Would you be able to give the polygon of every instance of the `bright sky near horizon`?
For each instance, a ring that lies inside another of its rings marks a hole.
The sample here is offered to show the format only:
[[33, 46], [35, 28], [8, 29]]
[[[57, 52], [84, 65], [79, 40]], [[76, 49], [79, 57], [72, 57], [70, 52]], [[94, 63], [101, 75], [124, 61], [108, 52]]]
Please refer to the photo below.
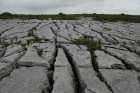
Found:
[[78, 14], [87, 13], [108, 14], [119, 14], [123, 13], [133, 15], [140, 15], [140, 0], [0, 0], [0, 14], [4, 12], [9, 12], [15, 14], [58, 14], [60, 12], [67, 14]]

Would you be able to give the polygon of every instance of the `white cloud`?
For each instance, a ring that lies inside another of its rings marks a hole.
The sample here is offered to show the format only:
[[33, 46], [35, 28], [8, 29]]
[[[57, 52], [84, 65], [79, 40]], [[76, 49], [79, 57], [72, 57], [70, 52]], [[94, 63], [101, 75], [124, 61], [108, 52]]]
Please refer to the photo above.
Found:
[[0, 13], [7, 12], [15, 13], [20, 14], [59, 14], [57, 13], [62, 12], [68, 14], [85, 13], [99, 13], [118, 14], [122, 13], [131, 14], [135, 14], [140, 15], [140, 0], [69, 0], [71, 1], [67, 0], [2, 0], [4, 1], [0, 1]]

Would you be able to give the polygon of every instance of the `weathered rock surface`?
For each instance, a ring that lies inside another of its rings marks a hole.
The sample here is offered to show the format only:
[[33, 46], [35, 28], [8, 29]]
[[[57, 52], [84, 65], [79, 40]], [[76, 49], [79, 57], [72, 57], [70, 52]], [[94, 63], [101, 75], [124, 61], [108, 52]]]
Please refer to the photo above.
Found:
[[35, 31], [34, 30], [35, 35], [41, 39], [51, 41], [49, 42], [54, 42], [55, 38], [55, 36], [50, 28], [46, 28], [44, 29], [39, 30]]
[[47, 70], [45, 68], [33, 67], [28, 68], [24, 67], [22, 68], [20, 68], [13, 71], [10, 75], [10, 76], [4, 78], [0, 83], [0, 93], [10, 93], [8, 92], [15, 93], [43, 93], [41, 92], [45, 93], [49, 93], [47, 89], [49, 89], [50, 86], [49, 81], [46, 74]]
[[62, 49], [58, 49], [58, 56], [56, 57], [55, 68], [54, 75], [53, 80], [54, 78], [54, 83], [52, 93], [75, 93], [74, 88], [75, 90], [75, 85], [73, 80], [74, 76], [72, 70], [72, 69], [69, 62], [68, 61], [68, 60], [65, 55]]
[[55, 45], [50, 43], [44, 43], [40, 44], [38, 43], [34, 43], [34, 44], [28, 47], [27, 49], [28, 49], [23, 57], [18, 61], [18, 65], [21, 66], [41, 66], [45, 67], [50, 68], [50, 65], [54, 59], [55, 55], [54, 55], [56, 48], [55, 50]]
[[140, 74], [136, 72], [133, 70], [116, 70], [112, 69], [114, 70], [108, 69], [100, 69], [101, 75], [102, 73], [103, 78], [111, 87], [113, 91], [113, 93], [138, 93], [140, 92], [140, 88], [139, 88], [140, 86], [138, 78], [140, 77]]
[[[44, 20], [30, 19], [26, 20], [12, 19], [0, 19], [0, 83], [0, 93], [140, 93], [139, 85], [140, 79], [140, 29], [140, 23], [112, 22], [107, 22], [105, 23], [93, 20], [93, 18], [84, 17], [77, 20], [57, 20], [49, 18], [49, 20]], [[84, 45], [78, 45], [72, 44], [74, 40], [83, 38], [89, 38], [97, 42], [101, 46], [104, 51], [97, 50], [92, 53], [90, 53], [88, 48]]]
[[8, 46], [5, 54], [4, 57], [6, 57], [12, 54], [17, 53], [24, 51], [23, 47], [20, 45], [12, 45]]
[[1, 63], [0, 61], [0, 80], [4, 78], [2, 77], [4, 77], [10, 74], [13, 70], [12, 66], [10, 65], [12, 64], [6, 63]]
[[140, 69], [140, 57], [136, 54], [128, 51], [118, 50], [120, 49], [107, 48], [106, 50], [112, 55], [118, 57], [120, 59], [125, 60], [123, 61], [131, 67], [137, 70], [138, 72]]
[[98, 68], [101, 69], [112, 69], [110, 68], [117, 69], [126, 69], [123, 63], [119, 60], [114, 57], [109, 55], [110, 54], [103, 53], [105, 52], [97, 50], [94, 52], [94, 56], [98, 57], [96, 59], [96, 60], [98, 63]]
[[[91, 56], [89, 52], [88, 51], [84, 51], [80, 50], [80, 48], [78, 46], [74, 45], [67, 44], [63, 44], [62, 46], [70, 57], [71, 57], [72, 63], [73, 64], [75, 69], [76, 69], [76, 74], [77, 72], [79, 83], [80, 81], [81, 88], [81, 92], [90, 93], [90, 92], [93, 93], [91, 92], [95, 93], [93, 92], [100, 93], [111, 93], [103, 82], [102, 83], [96, 75], [97, 74], [93, 69], [91, 61]], [[98, 87], [97, 85], [98, 82]], [[100, 88], [101, 87], [103, 88]]]

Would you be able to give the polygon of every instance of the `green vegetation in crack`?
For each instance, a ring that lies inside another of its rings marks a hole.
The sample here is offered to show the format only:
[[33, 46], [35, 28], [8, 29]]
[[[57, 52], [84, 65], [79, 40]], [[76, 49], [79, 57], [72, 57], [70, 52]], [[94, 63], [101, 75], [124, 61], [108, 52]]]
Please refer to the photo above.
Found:
[[98, 76], [101, 81], [103, 80], [102, 77], [101, 73], [98, 72], [97, 74], [97, 78]]
[[50, 52], [52, 51], [44, 51], [45, 53]]
[[28, 46], [29, 44], [38, 43], [46, 43], [44, 42], [43, 42], [39, 39], [28, 39], [27, 41], [26, 39]]
[[28, 49], [24, 46], [22, 46], [25, 51]]
[[28, 44], [23, 44], [11, 43], [4, 43], [0, 42], [0, 45], [5, 45], [3, 46], [8, 47], [10, 45], [14, 44], [23, 46], [23, 47], [27, 45]]
[[139, 55], [140, 58], [140, 52], [135, 51], [137, 50], [133, 51], [128, 47], [126, 45], [125, 48], [127, 48], [130, 52], [134, 52], [135, 54]]
[[106, 27], [104, 27], [103, 30], [111, 31], [111, 29]]
[[68, 27], [67, 24], [65, 28], [68, 30]]
[[7, 40], [6, 36], [5, 38], [4, 36], [3, 40]]
[[27, 37], [33, 36], [34, 36], [34, 35], [33, 31], [29, 31], [27, 35], [29, 36]]
[[75, 90], [74, 88], [75, 92], [78, 88], [78, 82], [76, 82], [76, 78], [74, 76], [72, 79], [75, 85]]
[[100, 45], [92, 39], [86, 38], [82, 39], [78, 39], [71, 43], [74, 44], [79, 45], [83, 45], [87, 46], [87, 47], [90, 52], [94, 52], [96, 50], [102, 50], [101, 45]]
[[14, 44], [12, 43], [4, 43], [0, 42], [0, 45], [4, 45], [5, 47], [9, 47], [7, 46]]

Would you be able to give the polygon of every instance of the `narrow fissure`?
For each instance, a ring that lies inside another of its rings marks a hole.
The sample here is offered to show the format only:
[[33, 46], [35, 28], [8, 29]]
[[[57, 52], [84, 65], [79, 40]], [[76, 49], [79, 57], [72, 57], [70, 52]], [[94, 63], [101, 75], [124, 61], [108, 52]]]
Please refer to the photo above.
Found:
[[125, 63], [125, 61], [116, 56], [115, 56], [110, 53], [106, 51], [106, 53], [114, 57], [122, 62], [125, 66], [127, 70], [132, 70], [133, 69], [130, 65]]
[[46, 88], [50, 90], [46, 90], [50, 93], [51, 93], [53, 89], [54, 79], [53, 81], [54, 71], [54, 65], [56, 61], [57, 53], [58, 55], [58, 49], [56, 45], [56, 51], [54, 53], [54, 59], [52, 60], [50, 69], [47, 69], [50, 71], [47, 72], [47, 76], [49, 80], [50, 86], [52, 87], [48, 88]]
[[105, 84], [109, 90], [113, 93], [112, 88], [108, 85], [110, 84], [106, 84], [108, 83], [104, 81], [102, 76], [100, 72], [99, 73], [98, 62], [96, 61], [96, 57], [92, 55], [94, 54], [90, 52], [91, 54], [92, 61], [93, 69], [97, 72], [97, 76], [100, 80], [101, 81], [104, 83], [105, 83]]
[[80, 83], [78, 77], [78, 72], [77, 74], [76, 69], [72, 61], [73, 61], [72, 57], [70, 56], [66, 49], [60, 46], [58, 47], [61, 48], [62, 48], [70, 64], [72, 68], [72, 70], [74, 74], [75, 78], [75, 82], [77, 82], [76, 86], [74, 87], [76, 87], [75, 92], [77, 93], [81, 93], [80, 89], [81, 91]]

